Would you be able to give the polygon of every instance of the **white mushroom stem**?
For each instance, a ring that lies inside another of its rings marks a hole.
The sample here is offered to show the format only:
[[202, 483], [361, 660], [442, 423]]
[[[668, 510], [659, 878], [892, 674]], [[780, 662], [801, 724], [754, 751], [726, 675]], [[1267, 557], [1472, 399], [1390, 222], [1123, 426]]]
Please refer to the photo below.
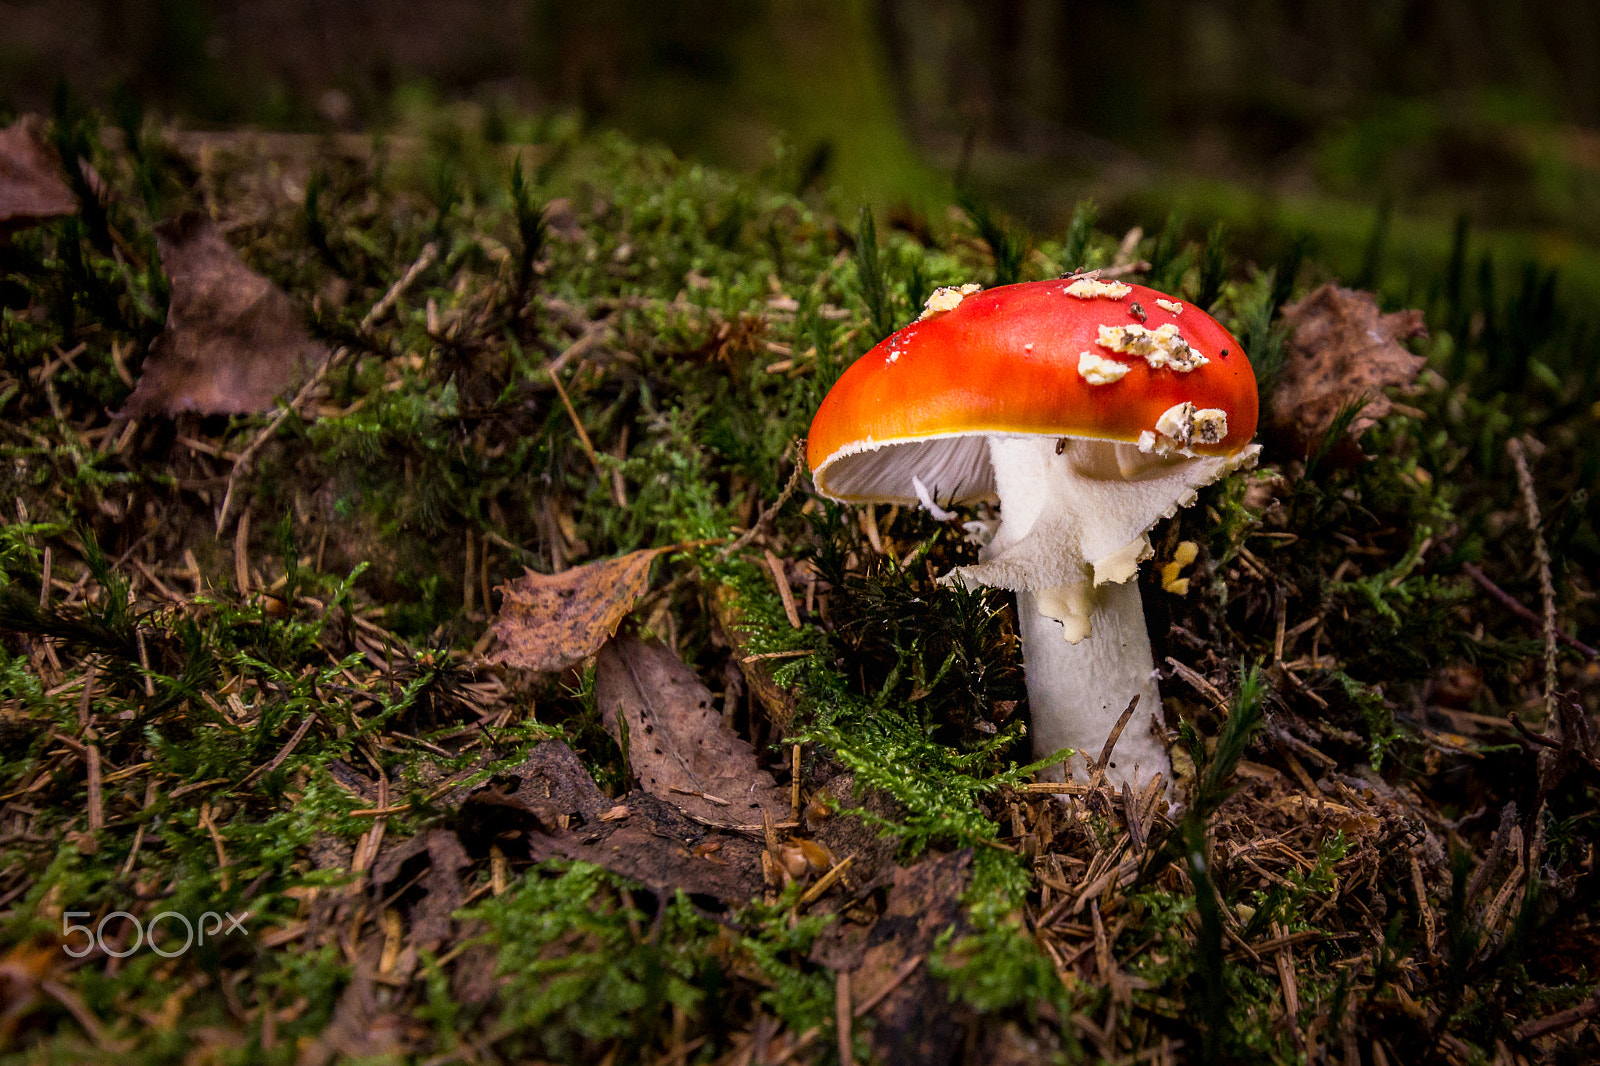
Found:
[[[1063, 640], [1061, 624], [1040, 613], [1034, 593], [1023, 591], [1016, 595], [1032, 721], [1033, 748], [1036, 759], [1068, 747], [1084, 754], [1069, 761], [1074, 777], [1083, 780], [1088, 760], [1098, 759], [1111, 730], [1135, 695], [1140, 698], [1134, 713], [1117, 741], [1107, 771], [1109, 780], [1145, 783], [1158, 771], [1170, 782], [1172, 773], [1166, 749], [1152, 727], [1161, 707], [1138, 583], [1105, 584], [1097, 591], [1090, 617], [1091, 635], [1075, 644]], [[1063, 767], [1055, 767], [1044, 776], [1058, 781], [1064, 778]]]
[[[999, 529], [975, 566], [958, 568], [947, 578], [1017, 590], [1024, 660], [1033, 724], [1035, 757], [1042, 758], [1068, 745], [1095, 760], [1128, 703], [1138, 694], [1139, 705], [1115, 747], [1107, 775], [1114, 784], [1147, 782], [1156, 771], [1172, 778], [1166, 751], [1150, 726], [1161, 709], [1136, 577], [1139, 563], [1150, 554], [1147, 530], [1193, 500], [1198, 488], [1255, 459], [1255, 446], [1229, 457], [1198, 456], [1182, 450], [1147, 453], [1130, 444], [1028, 435], [987, 439], [1001, 512]], [[1084, 778], [1083, 762], [1072, 760], [1074, 775]]]

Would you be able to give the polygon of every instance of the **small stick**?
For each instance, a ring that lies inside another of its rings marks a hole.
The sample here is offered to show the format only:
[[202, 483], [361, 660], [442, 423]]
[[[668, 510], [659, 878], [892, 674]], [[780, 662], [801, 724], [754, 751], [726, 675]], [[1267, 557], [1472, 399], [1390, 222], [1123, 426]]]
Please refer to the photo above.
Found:
[[786, 616], [792, 628], [799, 629], [803, 627], [798, 612], [796, 602], [781, 561], [777, 557], [770, 549], [764, 549], [765, 561], [775, 581]]
[[418, 258], [369, 311], [358, 326], [358, 330], [363, 333], [368, 331], [391, 310], [402, 294], [407, 290], [420, 274], [436, 260], [438, 255], [438, 246], [430, 241], [422, 248]]
[[[1296, 974], [1293, 962], [1291, 945], [1285, 943], [1276, 954], [1275, 962], [1285, 1005], [1285, 1016], [1293, 1040], [1297, 1049], [1304, 1051], [1304, 1037], [1299, 1027], [1298, 1018], [1300, 1007]], [[1272, 930], [1275, 938], [1281, 938], [1284, 934], [1282, 926], [1274, 921]]]
[[[1482, 570], [1472, 563], [1462, 563], [1462, 570], [1469, 576], [1483, 589], [1514, 614], [1534, 624], [1542, 624], [1542, 618], [1495, 584]], [[1591, 647], [1562, 631], [1558, 630], [1555, 637], [1590, 659], [1600, 659], [1600, 650]]]
[[234, 560], [236, 584], [241, 597], [250, 590], [250, 581], [248, 569], [248, 552], [250, 524], [250, 510], [246, 507], [240, 514], [234, 538]]
[[906, 960], [895, 972], [889, 981], [873, 995], [856, 1006], [854, 1013], [857, 1018], [864, 1016], [876, 1007], [906, 980], [924, 960], [925, 955], [917, 954]]
[[1138, 705], [1140, 694], [1136, 693], [1112, 729], [1103, 747], [1096, 767], [1102, 770], [1107, 767], [1115, 746]]
[[[720, 550], [717, 556], [718, 562], [727, 559], [749, 544], [771, 520], [776, 513], [789, 501], [798, 486], [805, 468], [797, 457], [794, 467], [786, 484], [779, 497], [771, 507], [763, 510], [747, 531]], [[791, 442], [780, 461], [796, 451], [804, 442], [798, 438]]]
[[211, 806], [208, 801], [202, 803], [197, 820], [208, 832], [214, 844], [219, 868], [219, 879], [224, 890], [229, 889], [231, 880], [227, 871], [228, 862], [223, 842], [214, 820]]
[[410, 811], [412, 805], [408, 804], [384, 806], [353, 810], [347, 813], [352, 817], [383, 817], [394, 814]]
[[1507, 451], [1515, 466], [1523, 500], [1526, 522], [1534, 541], [1533, 548], [1538, 567], [1543, 608], [1543, 627], [1545, 643], [1545, 677], [1544, 696], [1547, 721], [1555, 718], [1558, 680], [1557, 661], [1557, 630], [1555, 595], [1549, 550], [1542, 531], [1542, 522], [1534, 484], [1522, 441], [1516, 437], [1507, 442]]
[[628, 505], [625, 479], [620, 465], [627, 457], [629, 426], [625, 423], [621, 429], [617, 443], [611, 454], [620, 464], [611, 469], [611, 485], [613, 498], [619, 508], [626, 509]]
[[855, 853], [838, 862], [819, 878], [796, 902], [795, 909], [797, 913], [802, 911], [828, 891], [843, 875], [846, 870], [853, 862]]
[[1096, 962], [1096, 975], [1101, 983], [1109, 984], [1115, 968], [1111, 956], [1109, 943], [1097, 901], [1091, 899], [1089, 907], [1094, 937], [1094, 947]]
[[263, 765], [250, 773], [240, 784], [247, 784], [258, 776], [269, 773], [277, 768], [292, 752], [309, 729], [315, 718], [315, 713], [310, 713], [305, 716], [300, 725], [287, 743], [268, 764]]
[[47, 979], [39, 981], [39, 988], [56, 1000], [70, 1013], [96, 1046], [103, 1051], [110, 1051], [111, 1047], [95, 1013], [91, 1010], [76, 991], [52, 979]]
[[98, 746], [91, 741], [86, 744], [87, 794], [88, 810], [87, 819], [89, 836], [85, 843], [90, 853], [98, 850], [98, 840], [96, 836], [105, 824], [103, 797], [101, 757]]
[[[387, 810], [377, 815], [372, 828], [368, 834], [361, 838], [352, 865], [354, 873], [364, 873], [376, 858], [385, 832]], [[389, 781], [387, 776], [380, 776], [378, 783], [378, 801], [380, 810], [389, 806]], [[352, 886], [353, 894], [359, 893], [359, 882]]]
[[802, 752], [800, 743], [791, 746], [791, 803], [792, 815], [795, 819], [799, 818], [801, 807], [801, 772]]
[[1426, 886], [1420, 864], [1415, 854], [1409, 856], [1410, 874], [1413, 890], [1416, 897], [1423, 928], [1425, 946], [1430, 956], [1436, 952], [1436, 932], [1435, 919], [1427, 898]]
[[1575, 1007], [1549, 1015], [1536, 1021], [1526, 1023], [1515, 1030], [1514, 1035], [1518, 1040], [1528, 1041], [1568, 1027], [1600, 1012], [1600, 996], [1595, 996]]
[[852, 1029], [851, 984], [849, 970], [840, 970], [836, 977], [836, 990], [835, 1013], [838, 1053], [840, 1066], [854, 1066]]
[[148, 698], [153, 698], [155, 694], [154, 682], [151, 675], [148, 652], [143, 628], [135, 628], [136, 643], [144, 676], [143, 685], [145, 693]]
[[1023, 795], [1054, 794], [1078, 796], [1087, 795], [1091, 790], [1089, 785], [1067, 782], [1045, 781], [1041, 782], [1025, 783], [1012, 786], [1013, 790]]
[[77, 708], [78, 725], [80, 734], [87, 730], [91, 719], [91, 710], [96, 678], [96, 668], [92, 663], [85, 672], [84, 685]]
[[756, 653], [742, 657], [740, 661], [746, 663], [751, 663], [766, 660], [795, 658], [808, 656], [814, 654], [813, 649], [799, 649], [795, 650], [780, 651], [761, 653]]
[[1277, 605], [1273, 661], [1278, 664], [1282, 664], [1286, 635], [1286, 623], [1287, 611], [1286, 607], [1287, 597], [1286, 591], [1280, 588], [1276, 597], [1278, 601]]
[[[1113, 258], [1113, 268], [1130, 264], [1140, 242], [1143, 238], [1143, 227], [1135, 226], [1126, 232]], [[1107, 270], [1096, 271], [1096, 277], [1107, 276]]]
[[762, 814], [762, 828], [765, 847], [774, 859], [779, 858], [781, 845], [776, 832], [776, 827], [769, 812], [763, 807]]
[[[135, 837], [126, 860], [121, 868], [119, 876], [124, 879], [128, 877], [134, 865], [142, 845], [146, 828], [146, 822], [141, 822], [137, 827]], [[156, 795], [156, 784], [153, 776], [148, 779], [143, 806], [143, 810], [148, 810], [153, 805]]]
[[1226, 716], [1229, 710], [1227, 702], [1220, 692], [1205, 678], [1196, 671], [1169, 655], [1166, 660], [1176, 673], [1196, 689], [1214, 701], [1220, 711]]
[[573, 424], [584, 452], [596, 471], [602, 478], [606, 476], [606, 472], [599, 459], [598, 454], [555, 369], [547, 367], [550, 379]]

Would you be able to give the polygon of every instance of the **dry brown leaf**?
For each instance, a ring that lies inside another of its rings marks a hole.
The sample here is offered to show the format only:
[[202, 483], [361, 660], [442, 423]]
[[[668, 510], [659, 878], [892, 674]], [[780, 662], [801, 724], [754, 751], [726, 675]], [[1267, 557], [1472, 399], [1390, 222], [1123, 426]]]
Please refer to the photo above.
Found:
[[963, 1018], [949, 1003], [925, 961], [947, 929], [955, 928], [953, 943], [969, 930], [960, 900], [971, 878], [972, 851], [966, 849], [946, 855], [929, 855], [910, 867], [896, 867], [884, 911], [870, 928], [863, 930], [851, 923], [836, 923], [813, 945], [812, 960], [835, 969], [850, 971], [853, 997], [860, 1003], [879, 1001], [870, 1013], [877, 1021], [871, 1033], [874, 1061], [940, 1064], [955, 1061], [960, 1052]]
[[459, 873], [472, 863], [455, 833], [444, 829], [431, 829], [387, 849], [374, 864], [371, 873], [371, 883], [380, 896], [408, 883], [420, 875], [421, 898], [408, 907], [410, 941], [420, 949], [436, 950], [451, 932], [451, 915], [464, 904], [465, 897]]
[[597, 652], [646, 591], [652, 561], [672, 548], [645, 549], [549, 575], [528, 570], [523, 577], [499, 586], [503, 603], [492, 628], [502, 648], [491, 660], [515, 667], [544, 671], [560, 671]]
[[625, 750], [644, 791], [682, 809], [697, 818], [719, 825], [758, 825], [765, 809], [776, 823], [790, 816], [789, 791], [776, 785], [773, 777], [759, 766], [753, 746], [724, 726], [709, 691], [671, 649], [624, 635], [606, 644], [596, 659], [595, 696], [607, 729], [623, 743], [622, 728], [627, 727]]
[[574, 831], [553, 827], [528, 833], [530, 858], [541, 859], [556, 856], [593, 863], [637, 881], [660, 893], [680, 889], [690, 895], [714, 898], [730, 904], [743, 904], [760, 895], [763, 885], [760, 862], [763, 849], [760, 843], [735, 833], [723, 833], [689, 819], [676, 807], [637, 790], [623, 797], [630, 811], [629, 818], [610, 822], [596, 821]]
[[37, 116], [25, 115], [11, 125], [0, 130], [0, 234], [27, 227], [47, 219], [75, 214], [78, 210], [78, 201], [62, 177], [59, 158], [55, 151], [44, 143], [39, 130], [40, 122]]
[[1338, 443], [1345, 461], [1355, 461], [1361, 455], [1354, 442], [1360, 433], [1393, 410], [1384, 388], [1412, 384], [1426, 360], [1406, 350], [1399, 341], [1426, 334], [1422, 312], [1415, 309], [1383, 314], [1370, 294], [1328, 284], [1284, 308], [1283, 316], [1291, 331], [1287, 359], [1271, 399], [1268, 412], [1273, 431], [1290, 451], [1302, 456], [1319, 446], [1342, 406], [1365, 394], [1369, 403], [1351, 425], [1348, 443]]
[[288, 295], [248, 267], [205, 215], [191, 211], [156, 226], [160, 257], [172, 287], [166, 328], [152, 346], [140, 379], [120, 415], [138, 417], [157, 412], [172, 415], [187, 411], [209, 414], [251, 413], [270, 409], [278, 395], [329, 356], [326, 348], [311, 338]]
[[[759, 895], [763, 884], [760, 869], [761, 844], [740, 834], [722, 833], [692, 820], [675, 807], [637, 790], [613, 801], [602, 794], [573, 752], [560, 741], [545, 741], [533, 749], [525, 763], [497, 779], [462, 805], [462, 822], [476, 824], [475, 834], [533, 824], [526, 834], [530, 858], [541, 859], [556, 856], [594, 863], [660, 891], [682, 890], [691, 895], [714, 898], [730, 904], [742, 904]], [[627, 806], [629, 817], [607, 822], [599, 817], [616, 806]]]

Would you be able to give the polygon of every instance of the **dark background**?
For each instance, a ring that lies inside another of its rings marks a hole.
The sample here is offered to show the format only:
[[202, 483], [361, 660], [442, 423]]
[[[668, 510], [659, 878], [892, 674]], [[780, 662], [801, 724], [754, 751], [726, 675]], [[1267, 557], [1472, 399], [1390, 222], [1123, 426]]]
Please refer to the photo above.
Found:
[[192, 126], [255, 124], [290, 129], [394, 129], [449, 104], [499, 137], [527, 136], [518, 116], [562, 114], [666, 144], [683, 155], [750, 170], [782, 165], [794, 187], [938, 214], [956, 184], [981, 194], [1039, 233], [1060, 230], [1077, 200], [1094, 197], [1107, 223], [1157, 226], [1175, 208], [1195, 230], [1225, 218], [1248, 250], [1253, 235], [1309, 233], [1325, 255], [1353, 267], [1387, 204], [1396, 248], [1429, 261], [1448, 254], [1454, 222], [1465, 216], [1503, 260], [1529, 259], [1581, 277], [1600, 277], [1600, 5], [1590, 0], [1367, 0], [1306, 4], [1267, 0], [1068, 2], [1064, 0], [731, 0], [472, 3], [468, 0], [268, 0], [259, 3], [131, 0], [17, 0], [0, 4], [0, 108], [47, 110], [58, 82], [109, 108], [129, 96]]

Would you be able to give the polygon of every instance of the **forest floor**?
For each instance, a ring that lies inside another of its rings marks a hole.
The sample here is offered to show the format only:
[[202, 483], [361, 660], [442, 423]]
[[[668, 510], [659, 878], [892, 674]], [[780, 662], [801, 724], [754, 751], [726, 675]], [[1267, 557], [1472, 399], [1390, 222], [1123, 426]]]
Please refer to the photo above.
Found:
[[[194, 133], [66, 113], [0, 135], [0, 1056], [15, 1062], [1105, 1062], [1576, 1063], [1600, 1060], [1596, 717], [1600, 486], [1600, 332], [1541, 270], [1472, 276], [1469, 231], [1414, 311], [1346, 289], [1299, 243], [1278, 263], [1235, 262], [1220, 233], [1100, 233], [1086, 204], [1066, 234], [1028, 237], [969, 202], [945, 217], [872, 219], [614, 138], [542, 121], [514, 148], [447, 122], [414, 139]], [[798, 442], [840, 371], [945, 285], [1047, 278], [1089, 268], [1139, 281], [1210, 310], [1241, 339], [1262, 384], [1263, 457], [1157, 527], [1142, 583], [1174, 750], [1173, 791], [1035, 785], [1010, 595], [936, 583], [976, 554], [959, 525], [910, 508], [842, 507], [814, 495]], [[710, 744], [715, 773], [662, 769]], [[1183, 542], [1196, 547], [1184, 584], [1162, 579]], [[1354, 344], [1318, 314], [1342, 315], [1378, 343]], [[1341, 383], [1304, 373], [1339, 362], [1353, 370]]]

